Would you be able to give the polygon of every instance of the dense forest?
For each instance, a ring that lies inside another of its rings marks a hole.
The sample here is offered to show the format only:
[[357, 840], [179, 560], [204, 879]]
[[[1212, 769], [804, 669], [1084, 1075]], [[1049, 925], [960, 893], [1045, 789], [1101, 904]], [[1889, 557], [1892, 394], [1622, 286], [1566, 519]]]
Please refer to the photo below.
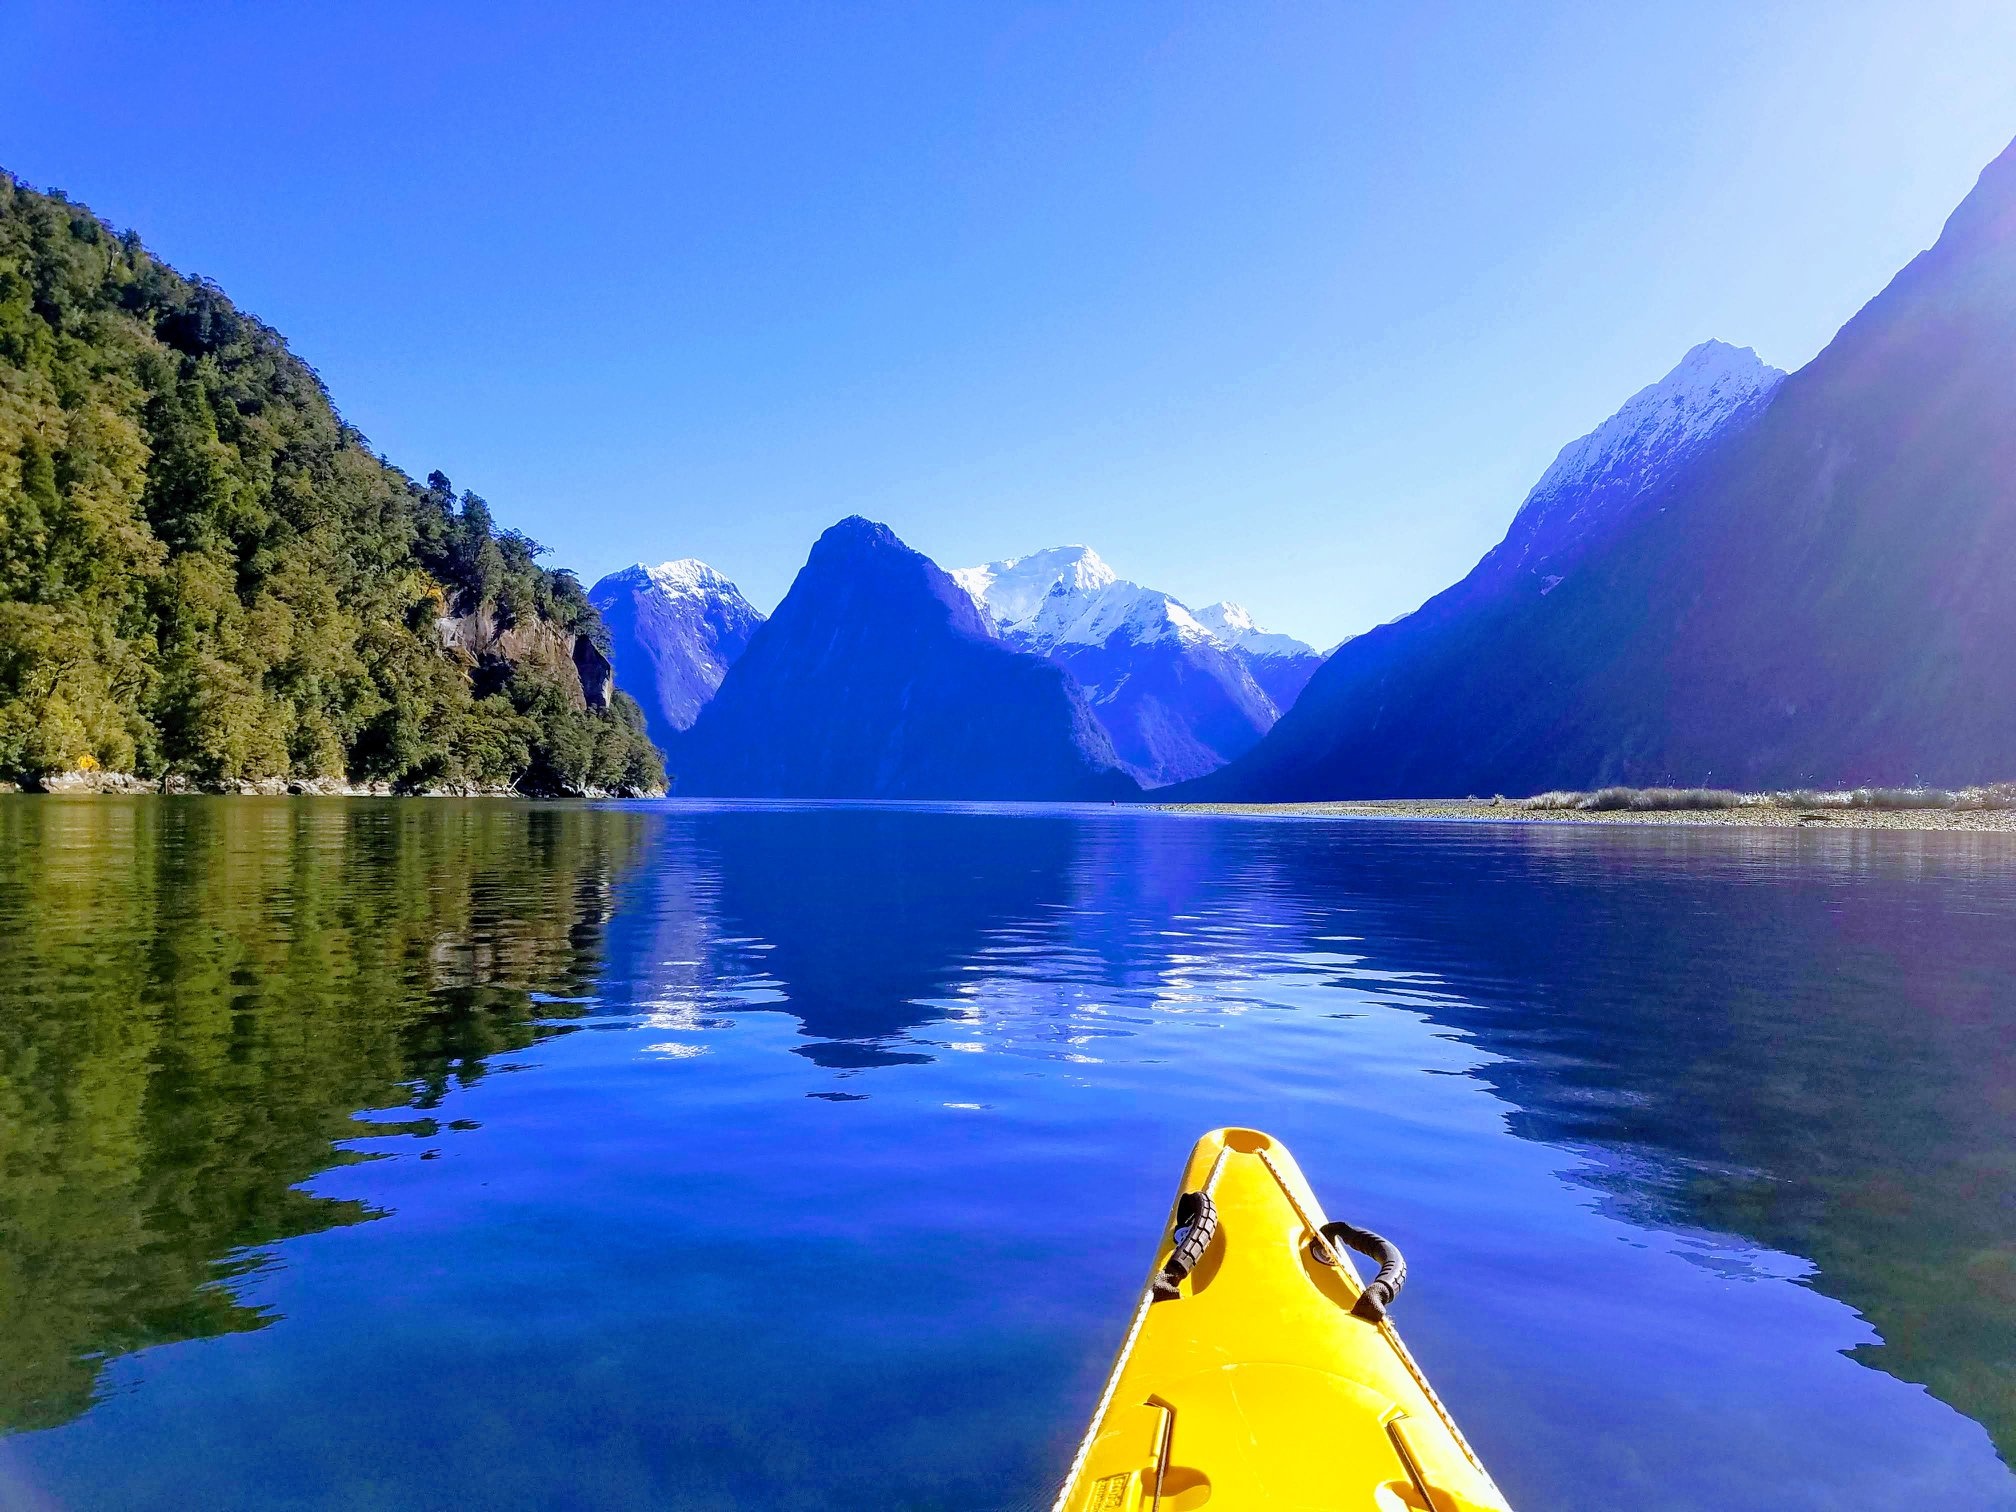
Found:
[[53, 773], [95, 769], [218, 787], [274, 778], [387, 782], [399, 791], [516, 787], [525, 792], [652, 791], [663, 785], [662, 766], [632, 701], [590, 679], [603, 629], [576, 579], [537, 565], [543, 548], [517, 532], [497, 530], [485, 501], [435, 473], [419, 484], [374, 454], [363, 436], [340, 419], [319, 379], [270, 328], [235, 308], [214, 285], [180, 275], [79, 205], [0, 174], [0, 780], [34, 783]]

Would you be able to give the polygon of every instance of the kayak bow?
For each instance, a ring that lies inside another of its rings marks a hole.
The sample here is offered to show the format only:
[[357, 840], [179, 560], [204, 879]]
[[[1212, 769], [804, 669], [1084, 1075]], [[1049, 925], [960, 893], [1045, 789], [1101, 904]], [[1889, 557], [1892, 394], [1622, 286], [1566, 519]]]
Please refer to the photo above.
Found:
[[[1053, 1512], [1335, 1512], [1508, 1512], [1507, 1505], [1385, 1316], [1406, 1275], [1398, 1250], [1370, 1232], [1326, 1220], [1287, 1149], [1262, 1132], [1233, 1128], [1207, 1133], [1191, 1152], [1165, 1247], [1136, 1310]], [[1347, 1245], [1380, 1261], [1378, 1276], [1363, 1283], [1344, 1250]]]

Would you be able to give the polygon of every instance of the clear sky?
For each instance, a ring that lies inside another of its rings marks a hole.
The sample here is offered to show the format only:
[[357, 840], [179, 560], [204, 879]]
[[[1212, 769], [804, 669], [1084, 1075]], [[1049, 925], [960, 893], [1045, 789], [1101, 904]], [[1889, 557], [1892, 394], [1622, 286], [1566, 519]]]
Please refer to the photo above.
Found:
[[35, 185], [62, 188], [281, 329], [377, 447], [416, 476], [439, 466], [589, 579], [636, 559], [701, 556], [771, 605], [825, 524], [861, 512], [950, 567], [1082, 540], [1121, 572], [1194, 603], [1232, 596], [1269, 624], [1324, 643], [1404, 611], [1463, 572], [1494, 540], [1554, 452], [1710, 335], [1794, 368], [1911, 257], [2016, 129], [2016, 7], [2006, 0], [1641, 4], [593, 4], [172, 5], [6, 0], [0, 163]]

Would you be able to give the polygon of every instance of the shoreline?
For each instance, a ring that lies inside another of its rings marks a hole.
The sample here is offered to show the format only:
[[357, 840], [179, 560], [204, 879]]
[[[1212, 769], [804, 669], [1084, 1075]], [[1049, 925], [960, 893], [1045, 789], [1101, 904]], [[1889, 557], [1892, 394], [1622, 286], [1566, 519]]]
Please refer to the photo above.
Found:
[[0, 780], [0, 794], [57, 797], [146, 796], [173, 797], [196, 796], [369, 798], [504, 798], [521, 800], [647, 798], [665, 797], [663, 792], [632, 793], [591, 788], [578, 792], [527, 792], [515, 786], [488, 784], [441, 784], [407, 790], [382, 781], [353, 782], [339, 778], [272, 777], [220, 783], [199, 783], [178, 776], [162, 780], [140, 778], [131, 774], [94, 771], [52, 773], [32, 784]]
[[1167, 803], [1154, 806], [1164, 813], [1210, 816], [1293, 818], [1372, 818], [1536, 824], [1685, 825], [1844, 830], [1888, 830], [2016, 833], [2016, 809], [1888, 808], [1793, 806], [1764, 801], [1723, 808], [1586, 810], [1523, 807], [1517, 800], [1452, 799], [1444, 800], [1362, 800], [1283, 803]]

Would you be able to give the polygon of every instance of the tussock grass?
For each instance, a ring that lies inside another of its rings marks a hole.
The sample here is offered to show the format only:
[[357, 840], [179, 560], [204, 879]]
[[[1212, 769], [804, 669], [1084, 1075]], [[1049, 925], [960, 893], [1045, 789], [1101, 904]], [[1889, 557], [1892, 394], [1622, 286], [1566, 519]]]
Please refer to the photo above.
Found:
[[1730, 791], [1704, 788], [1634, 788], [1615, 786], [1592, 792], [1551, 791], [1523, 800], [1522, 806], [1529, 809], [1599, 811], [1630, 811], [1653, 812], [1736, 808], [1759, 801], [1754, 797]]
[[1956, 794], [1954, 808], [1962, 810], [2003, 810], [2016, 809], [2016, 782], [2003, 782], [1967, 788]]
[[1786, 809], [1907, 811], [1937, 809], [1976, 811], [2016, 809], [2016, 781], [1953, 790], [1929, 787], [1871, 787], [1834, 791], [1801, 789], [1749, 794], [1711, 788], [1633, 787], [1613, 786], [1590, 792], [1554, 790], [1510, 802], [1514, 806], [1531, 810], [1600, 812], [1665, 812], [1765, 807]]
[[1953, 791], [1924, 787], [1858, 788], [1851, 793], [1849, 806], [1853, 808], [1888, 810], [1941, 809], [1953, 807], [1957, 796]]
[[1841, 791], [1792, 790], [1772, 795], [1779, 806], [1818, 809], [1857, 809], [1899, 811], [1937, 809], [1972, 811], [2016, 809], [2016, 783], [1998, 783], [1955, 790], [1926, 787], [1870, 787]]

